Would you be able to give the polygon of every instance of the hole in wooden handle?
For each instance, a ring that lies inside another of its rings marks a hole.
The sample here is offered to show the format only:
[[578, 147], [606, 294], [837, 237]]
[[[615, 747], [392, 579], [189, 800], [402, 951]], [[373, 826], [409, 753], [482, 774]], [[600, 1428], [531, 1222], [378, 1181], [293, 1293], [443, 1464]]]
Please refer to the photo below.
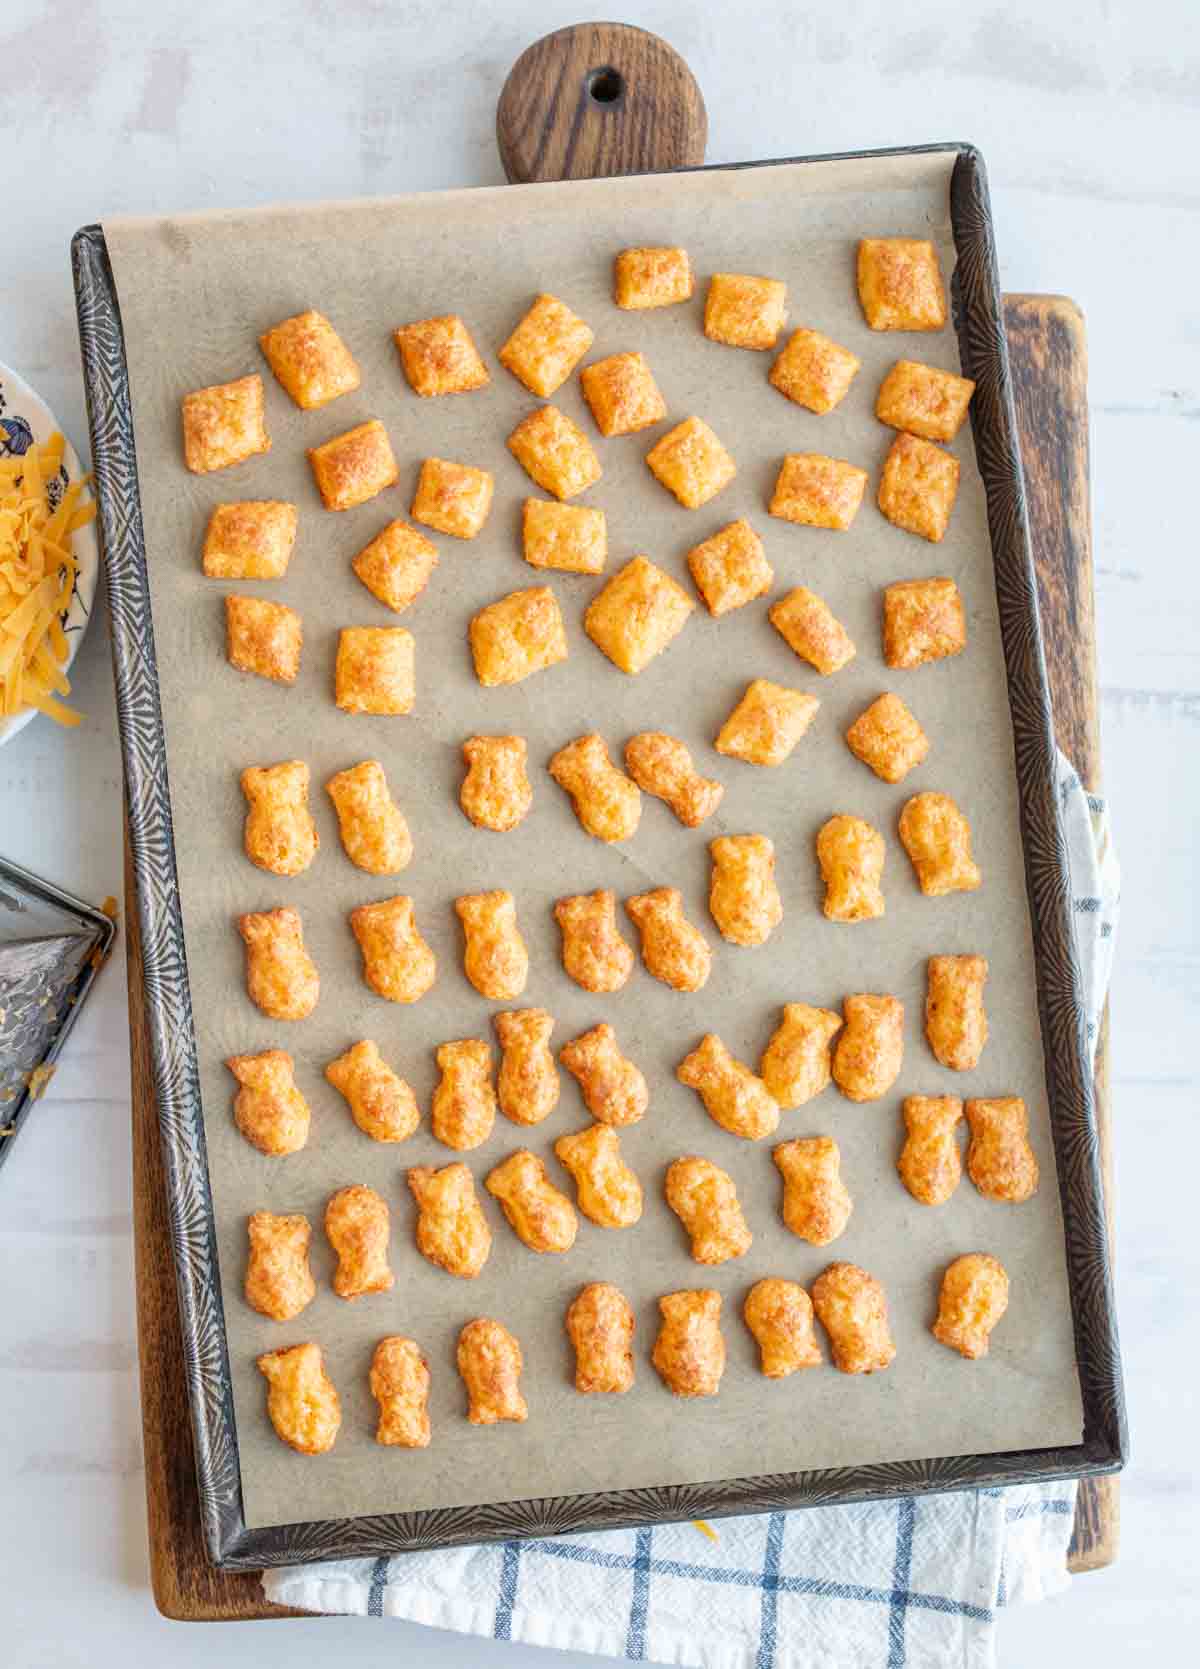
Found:
[[625, 90], [625, 80], [619, 70], [611, 66], [605, 66], [592, 71], [588, 76], [587, 83], [588, 92], [593, 102], [603, 105], [612, 105], [621, 99]]
[[555, 30], [525, 49], [507, 76], [497, 107], [497, 140], [505, 173], [514, 182], [607, 177], [699, 166], [703, 163], [707, 125], [704, 103], [694, 77], [678, 54], [657, 36], [631, 26], [600, 22]]

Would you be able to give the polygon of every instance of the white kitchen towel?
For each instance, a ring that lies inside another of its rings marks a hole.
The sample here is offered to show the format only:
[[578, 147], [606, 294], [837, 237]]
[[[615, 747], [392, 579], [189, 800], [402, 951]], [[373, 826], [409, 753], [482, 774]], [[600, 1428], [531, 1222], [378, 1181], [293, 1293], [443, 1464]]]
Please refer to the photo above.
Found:
[[[1064, 1588], [1077, 1485], [1069, 1482], [721, 1519], [706, 1531], [690, 1523], [289, 1567], [263, 1573], [263, 1589], [269, 1601], [311, 1611], [400, 1618], [466, 1633], [628, 1659], [722, 1669], [983, 1669], [994, 1663], [995, 1621], [1005, 1605], [1034, 1602]], [[1059, 756], [1058, 787], [1068, 845], [1074, 918], [1093, 1056], [1111, 968], [1120, 878], [1103, 800], [1085, 793], [1074, 769]]]

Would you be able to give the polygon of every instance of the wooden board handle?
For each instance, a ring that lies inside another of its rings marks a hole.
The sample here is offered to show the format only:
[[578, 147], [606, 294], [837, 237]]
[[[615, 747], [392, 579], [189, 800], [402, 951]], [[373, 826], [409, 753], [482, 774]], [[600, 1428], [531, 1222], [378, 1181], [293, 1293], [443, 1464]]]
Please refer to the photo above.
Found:
[[662, 39], [642, 29], [623, 24], [601, 23], [565, 27], [532, 44], [517, 60], [506, 81], [497, 106], [497, 142], [505, 172], [511, 183], [597, 178], [702, 165], [707, 137], [707, 114], [699, 86], [684, 60]]

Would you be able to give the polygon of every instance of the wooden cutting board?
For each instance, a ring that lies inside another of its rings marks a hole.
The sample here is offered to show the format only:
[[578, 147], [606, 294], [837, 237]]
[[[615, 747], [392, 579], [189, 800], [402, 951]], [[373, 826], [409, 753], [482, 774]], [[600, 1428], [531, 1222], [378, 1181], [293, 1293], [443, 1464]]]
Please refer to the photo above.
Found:
[[[1072, 300], [1056, 296], [1009, 295], [1004, 302], [1057, 737], [1089, 791], [1101, 788], [1091, 541], [1086, 340], [1083, 316]], [[170, 1618], [195, 1621], [245, 1620], [297, 1614], [265, 1603], [257, 1575], [216, 1572], [208, 1563], [203, 1546], [145, 1013], [140, 944], [127, 845], [126, 900], [132, 1091], [133, 1191], [140, 1371], [151, 1579], [158, 1610]], [[686, 65], [659, 38], [626, 26], [600, 24], [559, 31], [532, 46], [516, 63], [498, 104], [498, 144], [510, 180], [581, 178], [702, 164], [707, 128], [703, 99]], [[1076, 1573], [1106, 1566], [1117, 1556], [1119, 1481], [1114, 1477], [1085, 1481], [1080, 1490], [1069, 1564]], [[1096, 1103], [1111, 1233], [1112, 1156], [1107, 1015], [1096, 1056]]]

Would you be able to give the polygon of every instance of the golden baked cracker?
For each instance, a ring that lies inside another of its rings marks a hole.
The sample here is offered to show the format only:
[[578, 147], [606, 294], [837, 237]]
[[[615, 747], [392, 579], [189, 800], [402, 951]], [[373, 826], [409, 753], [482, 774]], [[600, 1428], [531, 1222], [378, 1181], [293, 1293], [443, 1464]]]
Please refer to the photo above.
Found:
[[317, 310], [307, 310], [272, 327], [259, 337], [259, 345], [275, 377], [297, 406], [305, 410], [317, 409], [360, 386], [361, 374], [353, 356], [329, 320]]
[[222, 385], [213, 385], [185, 394], [182, 403], [182, 418], [184, 461], [189, 472], [200, 474], [213, 472], [243, 462], [249, 458], [270, 451], [271, 443], [264, 421], [264, 390], [261, 376], [253, 374]]
[[747, 1326], [759, 1347], [761, 1373], [769, 1378], [784, 1378], [797, 1371], [821, 1365], [823, 1358], [815, 1335], [812, 1304], [806, 1291], [796, 1282], [776, 1277], [767, 1277], [757, 1282], [748, 1293], [743, 1306], [743, 1315]]
[[491, 1425], [502, 1421], [525, 1422], [528, 1414], [527, 1404], [518, 1386], [524, 1361], [519, 1342], [501, 1323], [489, 1318], [477, 1318], [464, 1326], [459, 1335], [456, 1356], [458, 1369], [468, 1393], [468, 1422], [477, 1425]]
[[662, 420], [667, 414], [667, 406], [644, 355], [639, 352], [625, 352], [610, 356], [584, 368], [580, 374], [581, 391], [601, 434], [607, 438], [638, 432]]
[[615, 842], [632, 837], [638, 826], [641, 813], [641, 794], [636, 784], [612, 763], [606, 743], [598, 733], [593, 732], [576, 739], [556, 752], [548, 762], [549, 773], [571, 798], [579, 822], [587, 833], [605, 842]]
[[615, 910], [615, 895], [611, 890], [603, 889], [591, 894], [576, 895], [558, 900], [553, 911], [562, 934], [562, 957], [565, 971], [582, 988], [593, 993], [612, 993], [622, 988], [631, 974], [635, 960], [634, 952], [618, 931]]
[[1009, 1278], [1003, 1265], [993, 1256], [983, 1253], [970, 1253], [955, 1259], [945, 1270], [940, 1290], [938, 1314], [930, 1330], [938, 1341], [971, 1361], [988, 1354], [991, 1332], [1006, 1312], [1009, 1298]]
[[648, 1085], [642, 1073], [619, 1049], [613, 1029], [606, 1021], [562, 1046], [559, 1056], [561, 1064], [578, 1081], [587, 1110], [602, 1124], [619, 1127], [638, 1122], [644, 1115], [649, 1103]]
[[708, 1033], [677, 1067], [675, 1075], [680, 1082], [696, 1090], [713, 1121], [732, 1134], [754, 1141], [773, 1134], [779, 1124], [779, 1108], [762, 1081], [743, 1063], [735, 1058], [716, 1034]]
[[416, 927], [413, 898], [405, 895], [358, 907], [350, 913], [350, 926], [362, 954], [364, 980], [379, 995], [393, 1002], [408, 1004], [419, 1000], [433, 985], [436, 975], [436, 958]]
[[523, 553], [525, 561], [532, 567], [572, 573], [598, 574], [604, 571], [607, 554], [607, 525], [604, 511], [594, 508], [531, 498], [525, 498], [523, 509]]
[[685, 917], [681, 892], [676, 888], [662, 887], [626, 899], [625, 908], [640, 932], [643, 963], [652, 975], [674, 990], [692, 992], [702, 989], [711, 973], [712, 953], [702, 934]]
[[411, 713], [415, 700], [415, 640], [404, 627], [346, 627], [339, 632], [335, 671], [335, 702], [340, 709], [348, 713], [393, 716]]
[[941, 1065], [951, 1070], [966, 1071], [974, 1069], [978, 1064], [988, 1037], [988, 1028], [983, 993], [988, 974], [988, 961], [980, 955], [936, 955], [929, 958], [927, 969], [927, 993], [925, 1013], [926, 1034], [932, 1052]]
[[353, 572], [376, 599], [398, 615], [407, 609], [424, 590], [438, 562], [437, 548], [424, 535], [401, 519], [394, 519], [356, 555], [351, 564]]
[[684, 590], [671, 577], [644, 556], [637, 555], [621, 568], [591, 601], [584, 615], [584, 629], [593, 642], [621, 671], [634, 675], [642, 671], [680, 633], [695, 605]]
[[867, 472], [845, 460], [818, 453], [796, 453], [786, 455], [780, 468], [768, 508], [772, 516], [797, 524], [844, 532], [851, 527], [861, 505], [868, 479]]
[[955, 802], [948, 795], [926, 792], [915, 796], [904, 805], [899, 821], [899, 837], [912, 862], [922, 893], [928, 896], [942, 896], [951, 892], [976, 890], [981, 884], [981, 873], [972, 856], [970, 824]]
[[560, 1137], [554, 1144], [555, 1154], [576, 1183], [578, 1209], [593, 1222], [605, 1228], [617, 1229], [631, 1226], [640, 1220], [643, 1207], [643, 1195], [640, 1182], [621, 1156], [620, 1139], [616, 1129], [604, 1123], [594, 1122], [583, 1130]]
[[697, 1156], [685, 1156], [672, 1162], [665, 1173], [665, 1195], [668, 1206], [680, 1220], [691, 1241], [691, 1257], [703, 1265], [718, 1265], [745, 1254], [752, 1244], [753, 1236], [745, 1220], [733, 1179], [729, 1174], [708, 1160]]
[[910, 669], [938, 659], [959, 654], [966, 646], [967, 636], [965, 616], [961, 596], [954, 579], [946, 577], [893, 583], [885, 589], [883, 600], [883, 651], [886, 664], [893, 669]]
[[371, 419], [306, 452], [318, 491], [326, 510], [345, 511], [367, 502], [398, 482], [399, 472], [386, 429], [379, 419]]
[[477, 1277], [485, 1265], [491, 1249], [492, 1236], [475, 1191], [472, 1175], [465, 1163], [455, 1162], [440, 1169], [424, 1166], [411, 1168], [407, 1175], [408, 1185], [418, 1209], [415, 1237], [418, 1250], [425, 1258], [455, 1277], [469, 1279]]
[[986, 1198], [1012, 1203], [1023, 1203], [1036, 1192], [1039, 1184], [1039, 1166], [1028, 1137], [1028, 1117], [1025, 1101], [1018, 1097], [967, 1099], [964, 1112], [971, 1132], [966, 1168], [972, 1182]]
[[769, 375], [770, 383], [790, 400], [816, 414], [823, 415], [834, 409], [846, 395], [861, 363], [857, 356], [819, 331], [797, 328], [776, 359]]
[[311, 1231], [307, 1217], [298, 1214], [280, 1215], [261, 1210], [251, 1214], [247, 1222], [249, 1252], [244, 1283], [244, 1295], [251, 1308], [275, 1321], [289, 1321], [299, 1315], [315, 1297], [316, 1289], [308, 1259]]
[[269, 767], [251, 767], [241, 771], [240, 785], [248, 806], [244, 829], [244, 845], [247, 856], [257, 867], [282, 876], [292, 876], [302, 873], [315, 857], [320, 839], [308, 808], [309, 768], [303, 761], [291, 760]]
[[930, 441], [950, 442], [954, 439], [964, 419], [976, 385], [974, 381], [922, 363], [900, 360], [889, 371], [880, 387], [874, 413], [880, 421], [896, 429]]
[[407, 821], [390, 795], [383, 766], [377, 759], [364, 761], [335, 775], [325, 785], [337, 814], [342, 845], [348, 858], [358, 867], [371, 874], [388, 875], [400, 873], [412, 859], [413, 845]]
[[831, 1137], [811, 1137], [782, 1142], [773, 1149], [773, 1161], [782, 1176], [784, 1186], [782, 1212], [784, 1224], [795, 1235], [818, 1247], [829, 1244], [844, 1232], [853, 1208], [852, 1199], [840, 1176], [840, 1149]]
[[685, 827], [696, 828], [718, 808], [725, 790], [721, 783], [704, 777], [695, 769], [690, 752], [684, 742], [663, 732], [645, 731], [631, 737], [625, 748], [625, 762], [628, 773], [642, 790], [663, 800]]
[[278, 682], [293, 684], [299, 672], [303, 636], [302, 616], [285, 605], [254, 597], [228, 594], [225, 599], [227, 659], [234, 668]]
[[897, 435], [888, 453], [881, 476], [877, 496], [880, 512], [896, 526], [936, 544], [944, 538], [957, 494], [960, 471], [959, 461], [953, 454], [928, 441], [903, 433]]
[[497, 832], [509, 832], [520, 824], [532, 805], [532, 788], [526, 772], [527, 745], [523, 737], [510, 735], [494, 736], [473, 735], [462, 744], [462, 751], [467, 769], [460, 791], [460, 803], [465, 814], [475, 826]]
[[692, 1289], [670, 1293], [658, 1299], [662, 1319], [652, 1354], [652, 1364], [669, 1390], [677, 1396], [688, 1398], [717, 1395], [725, 1365], [726, 1351], [720, 1328], [721, 1294], [711, 1289]]
[[774, 845], [766, 835], [717, 836], [709, 845], [712, 862], [709, 902], [710, 913], [725, 940], [745, 947], [763, 944], [783, 918], [783, 909], [775, 879]]
[[373, 1354], [369, 1375], [369, 1388], [380, 1409], [375, 1438], [377, 1444], [410, 1448], [427, 1448], [431, 1439], [431, 1427], [427, 1408], [431, 1379], [427, 1358], [413, 1339], [393, 1334], [380, 1340]]
[[755, 765], [775, 767], [784, 763], [809, 728], [820, 706], [816, 697], [761, 678], [750, 681], [741, 698], [724, 722], [714, 742], [717, 751]]
[[485, 1188], [500, 1202], [504, 1215], [518, 1237], [531, 1250], [538, 1253], [565, 1253], [573, 1246], [578, 1230], [577, 1214], [569, 1199], [549, 1182], [544, 1161], [530, 1150], [523, 1148], [517, 1150], [492, 1170], [485, 1179]]
[[574, 420], [555, 406], [549, 405], [537, 409], [520, 422], [508, 437], [507, 447], [533, 481], [560, 501], [568, 500], [591, 486], [601, 477], [602, 469], [590, 441]]
[[606, 1282], [593, 1282], [582, 1288], [567, 1310], [564, 1324], [575, 1354], [575, 1389], [584, 1394], [623, 1394], [633, 1386], [635, 1375], [632, 1343], [635, 1327], [633, 1308], [618, 1288]]
[[719, 617], [754, 600], [768, 591], [774, 580], [774, 571], [766, 558], [762, 541], [746, 519], [742, 518], [729, 524], [687, 552], [687, 562], [694, 582], [710, 614]]
[[592, 330], [559, 299], [549, 293], [541, 293], [498, 353], [499, 360], [531, 393], [547, 399], [567, 380], [575, 366], [591, 347], [594, 337]]
[[946, 298], [937, 254], [931, 241], [898, 237], [861, 239], [857, 251], [857, 282], [859, 298], [867, 324], [872, 330], [932, 331], [942, 329], [947, 319]]
[[910, 1195], [920, 1203], [931, 1206], [945, 1203], [953, 1194], [961, 1180], [962, 1163], [955, 1133], [963, 1118], [963, 1102], [956, 1096], [913, 1096], [905, 1097], [903, 1110], [906, 1138], [897, 1165], [902, 1182]]
[[851, 751], [885, 782], [898, 783], [928, 756], [930, 745], [929, 738], [902, 699], [893, 693], [886, 692], [869, 705], [851, 725], [844, 736]]
[[835, 1261], [812, 1284], [812, 1302], [816, 1315], [829, 1336], [834, 1367], [845, 1374], [867, 1374], [886, 1369], [895, 1357], [895, 1345], [890, 1332], [886, 1294], [881, 1284], [865, 1270], [854, 1264]]
[[202, 549], [202, 570], [207, 577], [231, 580], [251, 580], [277, 578], [285, 574], [293, 549], [298, 527], [298, 511], [295, 505], [280, 500], [226, 502], [215, 506], [208, 522]]
[[477, 991], [488, 1000], [510, 1000], [522, 994], [527, 981], [529, 961], [527, 949], [517, 925], [515, 902], [512, 893], [500, 888], [485, 892], [460, 896], [453, 903], [464, 930], [464, 973]]
[[318, 1001], [320, 987], [319, 974], [304, 946], [301, 916], [293, 909], [286, 907], [264, 912], [252, 912], [236, 917], [236, 925], [245, 945], [247, 995], [268, 1018], [280, 1020], [301, 1020], [311, 1014]]
[[301, 1150], [307, 1142], [311, 1116], [307, 1103], [294, 1081], [293, 1057], [284, 1050], [270, 1049], [257, 1054], [232, 1056], [224, 1062], [240, 1085], [233, 1104], [233, 1116], [239, 1131], [259, 1151], [269, 1156], [282, 1156]]
[[498, 1100], [501, 1111], [514, 1123], [525, 1126], [537, 1125], [553, 1111], [559, 1100], [560, 1084], [549, 1042], [555, 1024], [553, 1016], [540, 1007], [500, 1013], [493, 1015], [493, 1025], [503, 1054], [498, 1080]]
[[492, 1053], [485, 1039], [469, 1038], [440, 1044], [435, 1055], [441, 1076], [432, 1098], [431, 1127], [434, 1138], [458, 1152], [476, 1148], [488, 1139], [494, 1127], [497, 1098], [492, 1082]]
[[691, 416], [662, 436], [646, 456], [646, 463], [658, 481], [687, 509], [700, 508], [723, 490], [737, 475], [736, 463], [709, 425], [697, 416]]
[[844, 627], [821, 598], [806, 587], [796, 587], [768, 610], [768, 618], [796, 655], [807, 662], [824, 676], [829, 676], [845, 667], [856, 654], [855, 645]]
[[704, 333], [711, 340], [736, 347], [765, 351], [775, 346], [786, 316], [787, 287], [783, 281], [765, 277], [739, 274], [718, 273], [711, 276], [705, 305]]
[[358, 1042], [324, 1068], [326, 1080], [345, 1098], [356, 1126], [374, 1141], [396, 1143], [407, 1140], [418, 1128], [420, 1115], [415, 1096], [410, 1086], [383, 1058], [374, 1040], [367, 1039]]
[[388, 1262], [389, 1210], [386, 1201], [373, 1189], [361, 1183], [338, 1189], [327, 1202], [324, 1221], [326, 1236], [338, 1259], [332, 1282], [335, 1294], [347, 1300], [391, 1290], [396, 1280]]
[[489, 385], [490, 376], [467, 326], [459, 315], [445, 315], [419, 320], [396, 329], [393, 334], [406, 379], [415, 393], [424, 398], [478, 390]]
[[885, 901], [880, 884], [886, 855], [886, 844], [882, 834], [861, 818], [840, 814], [829, 819], [819, 830], [816, 840], [816, 853], [826, 891], [822, 910], [827, 919], [847, 923], [879, 918], [885, 913]]
[[694, 279], [687, 251], [679, 247], [631, 247], [620, 252], [614, 260], [614, 299], [618, 307], [625, 310], [646, 310], [675, 304], [690, 299], [694, 291]]
[[890, 995], [855, 994], [846, 997], [843, 1002], [844, 1028], [834, 1047], [832, 1066], [833, 1077], [842, 1093], [853, 1102], [877, 1101], [893, 1086], [902, 1065], [904, 1011], [902, 1002]]
[[494, 477], [489, 471], [435, 457], [428, 457], [423, 461], [410, 511], [413, 520], [440, 532], [464, 540], [473, 540], [482, 530], [490, 512], [494, 491]]
[[256, 1365], [268, 1383], [267, 1413], [276, 1434], [290, 1447], [300, 1453], [313, 1455], [325, 1453], [333, 1447], [341, 1422], [340, 1402], [336, 1389], [325, 1371], [320, 1346], [310, 1341], [288, 1348], [266, 1353], [256, 1358]]
[[802, 1003], [789, 1003], [783, 1006], [781, 1022], [771, 1037], [760, 1061], [759, 1074], [773, 1098], [782, 1108], [793, 1109], [805, 1104], [823, 1091], [831, 1081], [831, 1041], [842, 1025], [842, 1018], [834, 1011]]
[[479, 610], [470, 621], [468, 632], [476, 675], [481, 685], [488, 687], [516, 683], [567, 658], [568, 650], [564, 623], [554, 592], [546, 586], [517, 590]]

